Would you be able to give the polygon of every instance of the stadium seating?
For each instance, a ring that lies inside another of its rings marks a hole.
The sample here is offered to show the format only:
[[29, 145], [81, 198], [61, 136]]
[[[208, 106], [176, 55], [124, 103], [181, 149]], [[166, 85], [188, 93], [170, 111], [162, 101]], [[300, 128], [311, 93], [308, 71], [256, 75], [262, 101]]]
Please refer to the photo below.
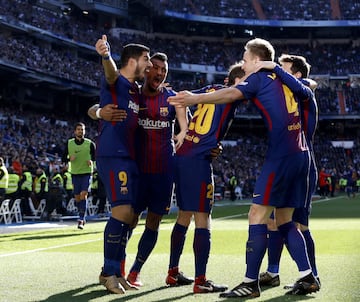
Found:
[[46, 200], [44, 199], [40, 200], [39, 204], [36, 208], [31, 198], [28, 199], [28, 200], [31, 211], [32, 211], [33, 215], [25, 215], [24, 214], [23, 219], [28, 220], [40, 220], [45, 210], [46, 206]]
[[6, 199], [2, 201], [0, 207], [0, 224], [3, 220], [5, 224], [9, 224], [11, 223], [10, 212], [10, 199]]
[[21, 223], [22, 221], [22, 214], [20, 205], [21, 203], [21, 199], [16, 199], [13, 204], [10, 211], [10, 222], [16, 221], [14, 222], [18, 223]]

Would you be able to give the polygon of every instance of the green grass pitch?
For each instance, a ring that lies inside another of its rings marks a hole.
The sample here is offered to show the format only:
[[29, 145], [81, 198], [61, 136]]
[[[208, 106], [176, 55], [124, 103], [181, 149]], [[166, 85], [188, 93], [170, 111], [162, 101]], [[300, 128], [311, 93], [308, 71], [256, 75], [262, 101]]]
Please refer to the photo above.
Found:
[[[83, 231], [77, 230], [75, 221], [68, 226], [60, 225], [43, 230], [22, 231], [21, 227], [12, 225], [17, 231], [8, 233], [6, 226], [0, 225], [0, 301], [19, 302], [26, 301], [61, 302], [74, 301], [78, 302], [87, 301], [101, 302], [106, 301], [156, 302], [178, 301], [228, 301], [215, 294], [192, 294], [192, 286], [167, 288], [164, 282], [168, 268], [170, 235], [175, 216], [173, 213], [162, 222], [157, 245], [142, 270], [141, 276], [144, 286], [138, 291], [128, 292], [124, 295], [116, 295], [107, 293], [104, 287], [98, 284], [98, 277], [103, 260], [103, 231], [105, 222], [89, 222]], [[314, 202], [310, 227], [316, 243], [317, 263], [323, 287], [318, 293], [306, 296], [284, 296], [283, 285], [293, 282], [298, 276], [297, 268], [285, 249], [283, 253], [280, 270], [281, 286], [263, 290], [260, 297], [252, 301], [327, 301], [355, 302], [360, 300], [360, 196], [353, 199], [341, 197]], [[211, 253], [208, 264], [207, 278], [219, 283], [227, 284], [231, 288], [241, 282], [245, 271], [245, 245], [247, 238], [247, 213], [249, 206], [241, 204], [233, 205], [215, 206], [213, 212]], [[193, 223], [187, 235], [186, 245], [180, 263], [180, 269], [190, 276], [194, 275], [194, 259], [192, 249]], [[127, 250], [127, 271], [135, 258], [138, 241], [144, 227], [144, 220], [141, 220], [130, 241]], [[266, 268], [267, 260], [266, 255], [262, 265], [262, 271]], [[228, 299], [235, 302], [240, 299]]]

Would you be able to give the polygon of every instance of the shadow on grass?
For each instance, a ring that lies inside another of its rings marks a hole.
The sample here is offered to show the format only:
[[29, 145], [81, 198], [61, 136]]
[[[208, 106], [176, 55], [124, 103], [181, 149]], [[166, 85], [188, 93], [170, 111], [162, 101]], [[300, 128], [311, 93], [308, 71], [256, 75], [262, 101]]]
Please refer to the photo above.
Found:
[[[161, 299], [162, 294], [161, 291], [169, 289], [169, 286], [162, 286], [148, 290], [131, 291], [124, 295], [111, 294], [108, 292], [101, 286], [97, 283], [93, 283], [85, 286], [60, 293], [55, 294], [37, 302], [62, 302], [67, 301], [86, 302], [98, 299], [102, 297], [107, 297], [106, 301], [128, 301], [137, 301], [141, 299], [143, 302], [147, 295], [155, 292], [159, 292], [158, 297], [154, 300], [148, 299], [147, 302], [168, 302], [181, 300], [194, 295], [191, 291], [183, 294], [170, 296]], [[316, 298], [316, 295], [299, 296], [295, 295], [283, 295], [271, 298], [266, 300], [268, 302], [278, 302], [307, 301]], [[219, 302], [226, 301], [234, 301], [234, 298], [222, 298], [211, 296], [211, 300]], [[255, 298], [241, 298], [241, 301], [252, 300]], [[206, 294], [201, 294], [201, 296], [206, 296]]]
[[[280, 295], [282, 296], [275, 297], [268, 299], [267, 300], [266, 298], [266, 302], [284, 302], [301, 301], [305, 301], [316, 298], [316, 296], [310, 296], [290, 295]], [[216, 302], [233, 301], [234, 301], [234, 299], [234, 298], [217, 298], [219, 299], [214, 301]], [[242, 301], [254, 300], [254, 298], [249, 298], [238, 298]], [[263, 298], [262, 297], [262, 295], [261, 295], [259, 299]], [[265, 300], [263, 300], [261, 301], [265, 301]], [[236, 299], [236, 297], [235, 299], [237, 301]]]
[[[99, 283], [94, 283], [82, 287], [59, 293], [55, 294], [37, 302], [62, 302], [67, 301], [86, 302], [101, 298], [106, 296], [108, 297], [107, 301], [119, 301], [120, 298], [122, 302], [123, 301], [136, 301], [142, 297], [154, 292], [163, 290], [168, 289], [168, 286], [163, 286], [149, 290], [145, 291], [141, 290], [137, 291], [131, 291], [127, 294], [123, 295], [112, 294], [106, 291], [104, 287], [99, 287]], [[187, 293], [180, 296], [173, 296], [168, 298], [162, 299], [157, 299], [153, 302], [166, 302], [175, 301], [183, 298], [187, 296], [194, 295], [191, 293]], [[161, 293], [158, 294], [161, 295]]]
[[[138, 301], [141, 297], [143, 302], [146, 295], [147, 295], [151, 293], [164, 290], [168, 290], [170, 288], [167, 286], [160, 286], [160, 287], [149, 290], [144, 291], [142, 290], [136, 291], [132, 291], [127, 295], [121, 296], [121, 301]], [[192, 296], [194, 294], [190, 292], [178, 296], [174, 295], [170, 297], [162, 299], [160, 298], [162, 294], [159, 292], [158, 296], [159, 297], [154, 300], [149, 299], [146, 301], [151, 302], [169, 302], [178, 300], [188, 296]]]
[[71, 233], [61, 234], [55, 234], [41, 235], [40, 234], [35, 236], [34, 235], [30, 236], [25, 235], [22, 237], [16, 238], [13, 240], [45, 240], [59, 238], [63, 238], [88, 235], [98, 234], [102, 234], [103, 232], [104, 231], [84, 232], [83, 232], [75, 230], [75, 231]]
[[[99, 287], [99, 283], [93, 283], [82, 287], [63, 292], [52, 295], [45, 299], [41, 300], [38, 301], [41, 302], [61, 302], [70, 301], [85, 302], [90, 301], [97, 298], [108, 295], [107, 291], [100, 289], [89, 292], [89, 288], [90, 289], [94, 287]], [[82, 294], [83, 291], [87, 291], [83, 293]]]

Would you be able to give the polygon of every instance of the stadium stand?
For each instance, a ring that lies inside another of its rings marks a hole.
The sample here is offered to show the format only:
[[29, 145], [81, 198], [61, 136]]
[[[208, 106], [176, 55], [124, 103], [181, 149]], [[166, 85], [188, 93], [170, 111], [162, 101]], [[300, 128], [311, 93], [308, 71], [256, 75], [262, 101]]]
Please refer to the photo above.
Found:
[[[355, 1], [300, 1], [300, 9], [294, 11], [292, 1], [269, 1], [253, 0], [243, 1], [241, 6], [235, 0], [205, 1], [194, 0], [182, 1], [129, 1], [128, 18], [92, 10], [86, 16], [75, 1], [17, 0], [12, 1], [0, 0], [0, 78], [2, 85], [0, 92], [0, 123], [1, 155], [9, 166], [27, 164], [33, 173], [39, 165], [49, 174], [52, 162], [59, 161], [64, 143], [72, 134], [72, 125], [80, 119], [89, 125], [87, 135], [92, 139], [96, 139], [96, 124], [86, 116], [87, 107], [98, 101], [98, 89], [102, 68], [93, 46], [95, 40], [105, 32], [109, 37], [114, 57], [118, 60], [121, 46], [131, 42], [139, 42], [150, 46], [152, 51], [162, 51], [168, 54], [170, 66], [169, 80], [175, 90], [198, 88], [212, 82], [222, 82], [228, 67], [241, 58], [244, 44], [250, 38], [258, 36], [270, 39], [276, 48], [277, 54], [292, 53], [304, 55], [312, 65], [311, 76], [319, 85], [316, 94], [320, 111], [320, 122], [315, 147], [319, 168], [324, 166], [329, 173], [335, 168], [340, 179], [350, 162], [360, 175], [360, 42], [359, 37], [360, 5]], [[263, 126], [257, 113], [249, 103], [245, 102], [237, 109], [236, 119], [227, 138], [236, 144], [225, 146], [223, 154], [214, 164], [218, 192], [225, 193], [229, 174], [234, 171], [242, 187], [242, 195], [249, 198], [262, 161], [266, 143], [262, 135]], [[286, 20], [293, 22], [313, 21], [317, 25], [313, 27], [302, 27], [286, 26]], [[351, 149], [335, 143], [340, 142], [353, 142]], [[320, 21], [349, 23], [327, 23], [322, 27]], [[190, 14], [195, 14], [195, 21], [190, 18]], [[253, 20], [248, 24], [244, 24], [244, 20]], [[281, 25], [273, 27], [280, 19]], [[213, 19], [208, 16], [218, 17], [223, 19]]]

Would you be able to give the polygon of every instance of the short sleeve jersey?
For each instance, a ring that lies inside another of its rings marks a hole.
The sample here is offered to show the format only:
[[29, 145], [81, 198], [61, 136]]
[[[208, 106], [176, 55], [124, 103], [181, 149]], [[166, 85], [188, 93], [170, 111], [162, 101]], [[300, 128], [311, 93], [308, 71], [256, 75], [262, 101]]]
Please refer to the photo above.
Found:
[[111, 122], [100, 120], [99, 127], [99, 133], [97, 141], [97, 156], [108, 157], [125, 157], [135, 159], [135, 146], [136, 132], [138, 125], [139, 99], [139, 90], [137, 84], [129, 82], [126, 78], [120, 75], [114, 84], [110, 85], [103, 79], [100, 92], [100, 107], [103, 107], [108, 104], [114, 104], [118, 105], [118, 108], [126, 110], [127, 114], [127, 118], [123, 121], [119, 122]]
[[[210, 158], [210, 154], [212, 149], [217, 147], [217, 145], [224, 137], [233, 119], [237, 103], [232, 103], [228, 104], [198, 104], [191, 120], [189, 124], [188, 131], [183, 144], [181, 148], [177, 151], [177, 155], [182, 156], [192, 156], [202, 158]], [[210, 85], [198, 90], [192, 92], [194, 93], [206, 93], [223, 88], [225, 87], [221, 85]]]
[[175, 107], [171, 105], [167, 102], [167, 97], [175, 95], [174, 91], [163, 88], [161, 92], [155, 96], [150, 96], [140, 95], [139, 128], [138, 135], [137, 161], [141, 172], [146, 173], [168, 173], [171, 169], [171, 164], [174, 153], [173, 131], [175, 118], [176, 114]]
[[266, 159], [277, 159], [299, 152], [306, 151], [306, 145], [301, 134], [301, 120], [298, 103], [290, 89], [282, 83], [274, 72], [261, 71], [250, 75], [244, 82], [236, 86], [243, 94], [245, 98], [252, 101], [259, 111], [264, 121], [268, 131], [268, 147]]

